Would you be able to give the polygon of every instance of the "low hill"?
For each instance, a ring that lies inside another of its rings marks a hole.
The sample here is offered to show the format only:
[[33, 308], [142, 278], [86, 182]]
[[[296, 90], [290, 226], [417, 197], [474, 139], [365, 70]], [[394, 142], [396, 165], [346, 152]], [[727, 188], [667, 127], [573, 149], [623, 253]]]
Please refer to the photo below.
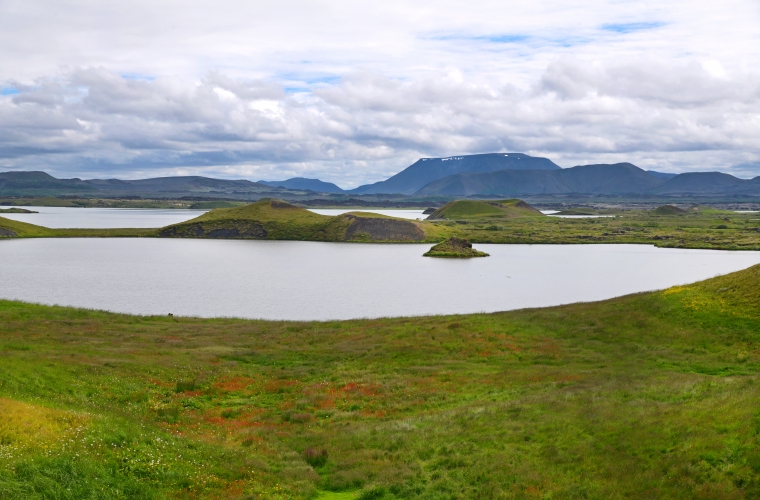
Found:
[[665, 205], [659, 207], [652, 211], [653, 214], [660, 215], [677, 215], [684, 214], [688, 213], [688, 211], [677, 207], [672, 205]]
[[253, 182], [246, 180], [231, 180], [217, 179], [199, 176], [186, 176], [164, 177], [137, 180], [99, 179], [82, 180], [77, 178], [69, 179], [58, 179], [44, 172], [0, 172], [0, 193], [4, 196], [62, 196], [109, 197], [132, 196], [159, 198], [194, 196], [227, 197], [289, 193], [302, 194], [300, 192]]
[[458, 200], [447, 204], [431, 213], [426, 220], [437, 220], [446, 219], [450, 220], [467, 219], [489, 217], [501, 218], [524, 217], [546, 217], [541, 212], [522, 200], [514, 199], [509, 200], [493, 201]]
[[520, 153], [491, 153], [489, 154], [466, 155], [443, 158], [422, 158], [402, 171], [386, 180], [372, 184], [361, 186], [348, 192], [360, 194], [388, 193], [413, 194], [431, 182], [451, 175], [463, 173], [490, 172], [508, 169], [513, 170], [560, 170], [560, 167], [547, 158], [533, 157]]
[[42, 195], [53, 193], [57, 194], [60, 193], [84, 195], [94, 192], [96, 188], [86, 182], [78, 178], [68, 179], [58, 179], [44, 172], [34, 171], [21, 171], [19, 172], [0, 172], [0, 193], [7, 196]]
[[546, 194], [621, 194], [646, 192], [664, 181], [629, 163], [603, 164], [578, 166], [566, 169], [554, 170], [537, 170], [529, 171], [507, 170], [485, 173], [468, 173], [452, 175], [430, 183], [415, 193], [416, 195], [433, 196], [450, 196]]
[[421, 241], [425, 239], [425, 233], [420, 224], [411, 221], [373, 214], [357, 212], [344, 214], [335, 217], [320, 215], [280, 200], [267, 199], [238, 208], [216, 209], [189, 221], [159, 229], [158, 235], [162, 237], [244, 239], [306, 240], [311, 241], [379, 241], [386, 242]]
[[342, 193], [345, 191], [334, 184], [317, 179], [313, 179], [300, 177], [296, 177], [282, 181], [265, 181], [261, 180], [257, 183], [269, 186], [297, 190], [309, 190], [324, 193]]
[[255, 194], [282, 191], [282, 189], [246, 180], [231, 180], [217, 179], [199, 176], [178, 176], [174, 177], [164, 177], [134, 180], [105, 179], [83, 181], [100, 191], [123, 194], [137, 194], [160, 193], [177, 195], [188, 194], [200, 195], [217, 194], [241, 194], [246, 193]]

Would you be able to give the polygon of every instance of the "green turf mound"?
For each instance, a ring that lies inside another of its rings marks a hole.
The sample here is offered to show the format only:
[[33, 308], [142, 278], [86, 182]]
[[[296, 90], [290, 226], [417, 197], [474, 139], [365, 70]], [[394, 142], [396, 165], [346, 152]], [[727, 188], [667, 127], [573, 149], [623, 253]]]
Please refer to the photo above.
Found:
[[452, 237], [445, 241], [434, 246], [427, 252], [423, 256], [433, 257], [458, 258], [487, 257], [490, 254], [479, 251], [472, 248], [472, 244], [468, 240]]
[[49, 236], [53, 235], [54, 231], [44, 227], [12, 220], [6, 218], [0, 217], [0, 238], [17, 237], [34, 237]]
[[541, 212], [522, 200], [516, 199], [508, 199], [510, 200], [493, 201], [457, 200], [449, 203], [431, 213], [426, 220], [437, 220], [446, 219], [450, 220], [469, 219], [475, 219], [492, 217], [502, 218], [536, 216], [544, 216]]
[[4, 209], [0, 209], [0, 214], [2, 213], [19, 214], [28, 214], [39, 213], [39, 212], [26, 209], [24, 209], [13, 207], [15, 208]]
[[237, 208], [216, 209], [194, 219], [160, 229], [158, 233], [159, 237], [192, 238], [250, 239], [301, 240], [308, 241], [350, 241], [401, 242], [422, 241], [426, 234], [418, 223], [370, 213], [356, 212], [344, 214], [334, 217], [320, 215], [280, 200], [267, 199]]
[[679, 215], [689, 213], [685, 210], [672, 205], [665, 205], [659, 207], [655, 209], [652, 213], [658, 215]]

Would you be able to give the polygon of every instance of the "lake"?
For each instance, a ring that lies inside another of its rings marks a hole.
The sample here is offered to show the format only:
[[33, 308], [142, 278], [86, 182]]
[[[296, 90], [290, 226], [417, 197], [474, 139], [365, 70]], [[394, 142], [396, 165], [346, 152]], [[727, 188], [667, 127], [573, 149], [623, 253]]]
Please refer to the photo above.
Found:
[[[36, 214], [0, 214], [0, 216], [14, 220], [38, 225], [50, 228], [158, 228], [192, 219], [207, 212], [207, 210], [173, 209], [131, 209], [109, 208], [45, 207], [17, 207], [40, 212]], [[334, 216], [353, 211], [362, 211], [409, 219], [424, 219], [428, 216], [422, 214], [423, 210], [391, 209], [357, 209], [309, 209], [313, 212], [324, 215]]]
[[186, 221], [202, 215], [206, 210], [174, 209], [137, 209], [103, 208], [51, 207], [41, 207], [19, 206], [19, 208], [40, 212], [35, 214], [0, 214], [1, 217], [46, 227], [51, 228], [157, 228]]
[[168, 314], [210, 317], [227, 316], [274, 319], [315, 320], [482, 312], [545, 306], [600, 299], [683, 284], [746, 268], [760, 262], [760, 252], [661, 249], [644, 245], [474, 245], [492, 257], [467, 260], [425, 258], [420, 256], [431, 246], [416, 244], [374, 244], [262, 241], [151, 239], [14, 239], [0, 240], [0, 297], [49, 304], [58, 304], [138, 314]]

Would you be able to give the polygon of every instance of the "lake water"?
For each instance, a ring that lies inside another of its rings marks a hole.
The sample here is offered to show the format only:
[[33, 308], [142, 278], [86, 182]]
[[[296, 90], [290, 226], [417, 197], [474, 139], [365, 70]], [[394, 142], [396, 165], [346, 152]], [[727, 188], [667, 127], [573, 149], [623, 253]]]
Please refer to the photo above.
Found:
[[17, 207], [40, 212], [35, 214], [11, 214], [1, 213], [0, 217], [51, 228], [158, 228], [186, 221], [199, 216], [208, 210], [171, 209], [136, 209], [102, 208], [52, 207]]
[[351, 208], [347, 209], [308, 209], [313, 212], [322, 215], [335, 216], [350, 212], [367, 212], [380, 214], [393, 217], [416, 220], [414, 219], [423, 219], [427, 218], [427, 215], [422, 215], [424, 210], [418, 209], [413, 210], [409, 209], [374, 209]]
[[662, 249], [641, 245], [475, 245], [492, 257], [466, 260], [425, 258], [421, 256], [431, 245], [407, 244], [362, 244], [272, 241], [133, 239], [0, 239], [0, 297], [49, 304], [59, 304], [139, 314], [163, 314], [304, 320], [465, 313], [535, 307], [596, 300], [687, 283], [745, 268], [760, 262], [760, 252], [735, 252], [700, 250]]

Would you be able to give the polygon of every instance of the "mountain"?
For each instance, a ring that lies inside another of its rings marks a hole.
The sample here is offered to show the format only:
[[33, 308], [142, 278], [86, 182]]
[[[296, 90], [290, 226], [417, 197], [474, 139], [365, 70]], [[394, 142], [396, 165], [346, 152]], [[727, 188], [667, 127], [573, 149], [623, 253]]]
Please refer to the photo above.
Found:
[[85, 181], [77, 178], [69, 179], [57, 179], [44, 172], [34, 171], [28, 172], [24, 171], [16, 172], [0, 172], [0, 192], [6, 195], [12, 195], [29, 191], [58, 191], [62, 190], [79, 194], [96, 190]]
[[282, 187], [287, 189], [308, 190], [324, 193], [343, 193], [344, 190], [332, 183], [322, 181], [318, 179], [313, 179], [300, 177], [296, 177], [282, 181], [258, 181], [258, 183], [276, 187]]
[[677, 174], [660, 172], [652, 170], [647, 170], [646, 172], [651, 175], [656, 176], [654, 177], [665, 179], [669, 179], [679, 174]]
[[523, 194], [567, 194], [572, 193], [605, 195], [639, 193], [646, 192], [664, 182], [666, 182], [629, 163], [587, 165], [557, 170], [502, 170], [497, 172], [456, 174], [432, 182], [415, 193], [416, 195], [435, 196], [510, 195]]
[[278, 194], [288, 192], [288, 190], [245, 180], [226, 180], [195, 176], [164, 177], [138, 180], [98, 179], [89, 180], [73, 179], [57, 179], [44, 172], [0, 172], [0, 194], [7, 196], [51, 196], [72, 195], [95, 196], [126, 196], [159, 197], [205, 196], [256, 195], [267, 193]]
[[721, 195], [728, 194], [760, 194], [760, 176], [750, 180], [740, 179], [722, 172], [695, 172], [677, 175], [653, 190], [657, 194], [717, 194]]
[[456, 174], [488, 172], [507, 170], [539, 170], [544, 171], [561, 170], [559, 166], [548, 159], [539, 157], [533, 157], [520, 153], [492, 153], [488, 154], [466, 155], [443, 158], [422, 158], [402, 171], [384, 181], [362, 186], [348, 192], [358, 194], [373, 194], [378, 193], [391, 194], [395, 193], [406, 194], [413, 194], [428, 184], [439, 179]]
[[198, 176], [178, 176], [176, 177], [164, 177], [136, 180], [120, 180], [116, 179], [100, 180], [90, 180], [84, 181], [102, 191], [110, 191], [128, 193], [144, 193], [148, 192], [159, 193], [234, 193], [238, 194], [268, 192], [273, 191], [272, 187], [246, 180], [228, 180], [216, 179]]

